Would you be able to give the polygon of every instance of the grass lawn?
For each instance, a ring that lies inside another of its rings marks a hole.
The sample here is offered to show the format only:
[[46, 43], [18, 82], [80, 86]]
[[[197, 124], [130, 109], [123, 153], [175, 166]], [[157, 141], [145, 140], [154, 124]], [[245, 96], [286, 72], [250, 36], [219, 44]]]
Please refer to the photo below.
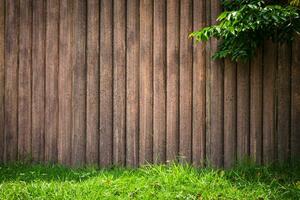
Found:
[[90, 200], [99, 199], [194, 199], [253, 199], [257, 200], [268, 199], [300, 199], [300, 166], [296, 164], [287, 166], [267, 167], [258, 167], [254, 165], [242, 165], [231, 170], [196, 169], [192, 167], [175, 164], [168, 166], [146, 166], [135, 170], [115, 168], [105, 170], [101, 170], [93, 168], [71, 169], [56, 165], [50, 166], [22, 164], [16, 164], [0, 165], [0, 200], [13, 199], [45, 199], [49, 200], [54, 199], [86, 199]]

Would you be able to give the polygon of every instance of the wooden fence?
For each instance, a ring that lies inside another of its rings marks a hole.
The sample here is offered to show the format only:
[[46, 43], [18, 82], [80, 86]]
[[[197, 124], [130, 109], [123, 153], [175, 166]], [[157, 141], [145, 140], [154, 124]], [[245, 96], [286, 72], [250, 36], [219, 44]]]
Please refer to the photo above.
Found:
[[85, 0], [0, 0], [0, 162], [30, 159], [34, 161], [56, 162], [68, 165], [99, 164], [101, 166], [118, 165], [137, 166], [147, 162], [161, 163], [179, 158], [195, 165], [203, 165], [205, 161], [215, 166], [230, 166], [237, 160], [249, 156], [258, 163], [269, 163], [277, 160], [283, 161], [300, 156], [300, 43], [299, 39], [291, 45], [280, 45], [267, 41], [250, 63], [233, 63], [228, 60], [212, 60], [211, 55], [216, 51], [218, 43], [215, 39], [205, 45], [195, 45], [188, 35], [192, 31], [213, 23], [221, 9], [219, 0]]

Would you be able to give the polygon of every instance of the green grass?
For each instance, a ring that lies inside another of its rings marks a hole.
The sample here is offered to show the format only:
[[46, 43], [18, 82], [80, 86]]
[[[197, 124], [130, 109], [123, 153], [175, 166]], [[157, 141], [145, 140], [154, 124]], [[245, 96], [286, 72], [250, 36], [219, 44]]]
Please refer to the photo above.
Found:
[[250, 164], [237, 167], [231, 170], [196, 169], [192, 167], [175, 164], [168, 166], [146, 166], [135, 170], [115, 168], [105, 170], [101, 170], [93, 168], [71, 169], [55, 165], [51, 166], [22, 164], [16, 164], [0, 165], [0, 200], [13, 199], [19, 199], [23, 200], [32, 199], [86, 199], [90, 200], [99, 199], [185, 199], [254, 199], [258, 200], [267, 199], [300, 199], [300, 166], [296, 164], [293, 165], [272, 167], [260, 167]]

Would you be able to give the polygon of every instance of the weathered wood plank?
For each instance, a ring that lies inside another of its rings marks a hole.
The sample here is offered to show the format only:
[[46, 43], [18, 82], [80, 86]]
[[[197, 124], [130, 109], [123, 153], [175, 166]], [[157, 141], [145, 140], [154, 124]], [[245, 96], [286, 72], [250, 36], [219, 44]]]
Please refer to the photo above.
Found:
[[4, 137], [4, 128], [5, 124], [4, 117], [4, 109], [5, 85], [5, 75], [4, 77], [5, 69], [5, 59], [4, 61], [5, 47], [4, 41], [5, 35], [5, 0], [0, 0], [0, 162], [4, 162], [4, 144], [5, 146]]
[[167, 161], [175, 160], [178, 154], [179, 146], [179, 84], [179, 30], [179, 16], [180, 18], [179, 1], [177, 0], [167, 0], [167, 39], [166, 37], [167, 44], [167, 75], [166, 80], [167, 88], [166, 113], [167, 117], [166, 122], [166, 133], [167, 137], [166, 152], [166, 157]]
[[295, 160], [300, 158], [300, 122], [300, 70], [300, 59], [298, 55], [300, 51], [300, 39], [298, 35], [296, 39], [293, 43], [292, 52], [292, 66], [291, 70], [292, 80], [291, 85], [292, 89], [291, 104], [291, 158]]
[[278, 145], [278, 149], [277, 153], [278, 155], [278, 159], [280, 162], [284, 162], [288, 160], [289, 156], [289, 151], [290, 129], [290, 124], [291, 113], [290, 109], [291, 95], [291, 86], [290, 82], [291, 74], [291, 46], [287, 44], [278, 44], [278, 64], [277, 87], [277, 92], [278, 90], [277, 97], [277, 123]]
[[138, 166], [139, 132], [139, 69], [139, 0], [131, 0], [127, 2], [127, 18], [126, 37], [127, 42], [126, 55], [126, 68], [127, 72], [126, 83], [126, 135], [126, 165], [134, 167]]
[[277, 48], [276, 44], [272, 43], [273, 42], [269, 40], [265, 42], [264, 55], [264, 61], [263, 84], [263, 164], [269, 164], [275, 160], [275, 83], [277, 63], [276, 64], [277, 54]]
[[227, 168], [231, 167], [235, 164], [237, 152], [236, 150], [237, 136], [237, 64], [229, 59], [225, 59], [224, 78], [224, 167]]
[[4, 129], [5, 138], [4, 161], [15, 161], [17, 158], [18, 135], [17, 130], [18, 124], [17, 120], [18, 116], [17, 110], [18, 102], [18, 50], [19, 46], [18, 42], [19, 26], [19, 9], [20, 9], [18, 1], [6, 1], [5, 14], [5, 24], [9, 24], [9, 26], [5, 26], [5, 109], [5, 131]]
[[[213, 166], [220, 167], [223, 165], [223, 115], [224, 111], [223, 102], [224, 84], [223, 86], [224, 81], [223, 72], [224, 71], [223, 66], [223, 60], [211, 60], [211, 75], [210, 79], [211, 83], [211, 95], [210, 99], [211, 107], [210, 111], [211, 111], [210, 115], [211, 120], [210, 129], [210, 161]], [[216, 0], [211, 0], [211, 24], [217, 23], [216, 22], [217, 17], [221, 10], [220, 1]], [[218, 42], [215, 38], [211, 42], [211, 54], [215, 53], [218, 47]]]
[[58, 61], [58, 57], [59, 27], [59, 0], [48, 0], [46, 6], [47, 10], [46, 34], [46, 81], [45, 89], [46, 91], [45, 112], [45, 162], [57, 162], [57, 144], [58, 122]]
[[100, 11], [100, 153], [99, 151], [100, 159], [100, 166], [106, 166], [111, 165], [113, 160], [113, 114], [112, 116], [113, 110], [113, 55], [112, 42], [113, 44], [112, 31], [112, 19], [113, 13], [112, 2], [109, 0], [101, 0]]
[[[193, 101], [193, 105], [192, 110], [193, 114], [192, 119], [193, 130], [192, 139], [192, 157], [193, 165], [198, 166], [203, 166], [205, 158], [205, 139], [206, 117], [206, 63], [206, 55], [205, 48], [206, 48], [204, 43], [198, 44], [194, 43], [193, 50]], [[194, 31], [198, 30], [206, 26], [206, 2], [201, 0], [195, 0], [193, 3], [193, 23]]]
[[59, 118], [58, 141], [58, 162], [67, 165], [71, 165], [72, 139], [72, 68], [72, 37], [73, 3], [71, 0], [62, 0], [60, 4], [60, 21], [59, 56]]
[[250, 137], [249, 133], [250, 127], [250, 73], [249, 62], [242, 61], [237, 64], [237, 157], [238, 161], [248, 158], [249, 154], [250, 146]]
[[140, 85], [139, 89], [140, 93], [140, 133], [139, 144], [140, 142], [139, 151], [139, 163], [142, 165], [148, 162], [152, 162], [153, 140], [153, 77], [153, 27], [153, 2], [150, 0], [141, 0], [140, 3]]
[[114, 100], [113, 119], [114, 149], [113, 148], [114, 156], [114, 164], [119, 165], [125, 165], [126, 151], [126, 145], [125, 141], [126, 137], [125, 126], [126, 118], [125, 120], [126, 112], [126, 101], [125, 97], [126, 93], [126, 37], [126, 0], [115, 0], [114, 3], [114, 37], [113, 47], [114, 51], [113, 58], [113, 64], [114, 68], [113, 73], [114, 80], [113, 84], [114, 90]]
[[87, 5], [85, 1], [79, 0], [74, 1], [73, 14], [73, 35], [74, 39], [73, 44], [73, 70], [72, 95], [72, 112], [73, 116], [72, 131], [72, 155], [71, 162], [73, 166], [82, 165], [85, 163], [86, 133], [86, 71], [87, 73], [86, 66], [86, 18], [87, 14], [86, 11]]
[[251, 73], [250, 78], [251, 76], [250, 85], [251, 85], [250, 92], [250, 148], [250, 155], [253, 160], [258, 164], [260, 164], [262, 160], [262, 132], [263, 110], [263, 60], [262, 62], [263, 57], [262, 48], [259, 48], [254, 57], [251, 61]]
[[32, 41], [32, 157], [34, 161], [44, 161], [44, 140], [45, 128], [44, 130], [45, 122], [45, 73], [45, 41], [46, 9], [45, 11], [46, 5], [45, 1], [33, 1], [33, 13], [32, 38], [34, 38]]
[[99, 7], [100, 5], [99, 0], [88, 0], [87, 4], [87, 8], [88, 12], [87, 15], [87, 119], [86, 132], [87, 136], [86, 151], [86, 160], [87, 164], [98, 164], [99, 160], [99, 97], [99, 50], [99, 16], [100, 18]]
[[154, 0], [154, 20], [153, 43], [153, 82], [154, 88], [153, 123], [153, 161], [156, 163], [161, 163], [165, 162], [166, 158], [166, 83], [166, 66], [166, 11], [166, 0]]
[[188, 35], [192, 32], [192, 20], [193, 14], [191, 9], [192, 7], [192, 1], [188, 0], [183, 0], [185, 1], [181, 1], [180, 8], [180, 66], [179, 91], [180, 95], [179, 104], [180, 119], [179, 124], [179, 155], [183, 161], [191, 162], [192, 156], [192, 120], [192, 71], [193, 67], [192, 58], [193, 53], [192, 44], [192, 40], [187, 39]]

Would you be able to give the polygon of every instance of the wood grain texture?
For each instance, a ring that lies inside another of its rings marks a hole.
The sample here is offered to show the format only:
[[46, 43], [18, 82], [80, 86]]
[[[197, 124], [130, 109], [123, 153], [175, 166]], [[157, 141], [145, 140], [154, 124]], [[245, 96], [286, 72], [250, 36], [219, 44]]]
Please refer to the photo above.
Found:
[[278, 152], [277, 150], [278, 157], [278, 161], [282, 162], [286, 162], [289, 157], [289, 152], [290, 130], [290, 125], [291, 113], [290, 109], [291, 95], [291, 86], [290, 82], [291, 72], [291, 46], [287, 44], [279, 44], [278, 47], [278, 62], [277, 85], [277, 106], [276, 104], [277, 110], [277, 123], [278, 145]]
[[17, 160], [18, 140], [18, 83], [18, 56], [19, 42], [18, 38], [19, 30], [19, 11], [20, 9], [18, 1], [6, 1], [5, 10], [5, 67], [5, 105], [4, 112], [5, 118], [4, 133], [5, 137], [4, 156], [4, 161], [13, 161]]
[[127, 2], [127, 16], [126, 39], [127, 43], [126, 54], [126, 68], [127, 72], [126, 81], [126, 134], [126, 166], [136, 167], [138, 166], [139, 132], [139, 36], [139, 0], [132, 0]]
[[294, 161], [300, 158], [300, 122], [299, 124], [300, 118], [300, 60], [297, 52], [299, 52], [300, 50], [300, 39], [298, 35], [297, 37], [293, 44], [292, 51], [292, 62], [291, 75], [292, 73], [291, 81], [292, 79], [291, 85], [292, 89], [291, 98], [291, 157]]
[[61, 0], [60, 3], [60, 17], [59, 56], [59, 117], [58, 140], [58, 162], [67, 165], [71, 165], [72, 139], [72, 73], [73, 75], [72, 52], [73, 47], [72, 43], [73, 31], [72, 25], [73, 19], [73, 0]]
[[4, 160], [4, 144], [5, 146], [4, 129], [5, 124], [4, 117], [4, 109], [5, 85], [5, 75], [4, 77], [5, 71], [5, 55], [4, 57], [5, 51], [5, 43], [4, 45], [5, 37], [5, 0], [0, 0], [0, 162], [1, 164]]
[[32, 141], [32, 159], [35, 161], [44, 161], [44, 150], [45, 118], [45, 46], [46, 14], [46, 5], [45, 1], [33, 1], [32, 8], [33, 6], [32, 33], [32, 38], [34, 38], [32, 41], [32, 104]]
[[112, 164], [113, 160], [113, 49], [112, 45], [113, 41], [112, 34], [112, 18], [113, 14], [112, 1], [108, 0], [101, 0], [100, 11], [100, 74], [100, 145], [99, 149], [100, 163], [101, 166], [108, 166]]
[[192, 44], [192, 40], [188, 40], [188, 36], [191, 31], [192, 33], [192, 21], [193, 13], [191, 8], [192, 6], [192, 1], [188, 0], [183, 0], [185, 1], [181, 1], [180, 8], [180, 65], [179, 72], [180, 76], [179, 80], [180, 96], [179, 103], [180, 101], [179, 110], [180, 113], [179, 118], [179, 155], [182, 160], [190, 163], [192, 159], [192, 122], [192, 78], [193, 67], [192, 58], [193, 53]]
[[239, 62], [237, 65], [237, 159], [240, 161], [248, 158], [249, 157], [250, 143], [250, 137], [249, 133], [250, 127], [250, 73], [249, 62]]
[[266, 164], [272, 163], [275, 159], [275, 126], [276, 128], [275, 121], [275, 83], [277, 63], [276, 64], [277, 54], [277, 49], [276, 44], [272, 43], [273, 42], [269, 40], [265, 42], [264, 54], [265, 58], [264, 61], [263, 84], [263, 163]]
[[45, 162], [57, 162], [57, 144], [58, 122], [58, 63], [59, 52], [58, 48], [59, 38], [59, 0], [49, 0], [46, 5], [47, 13], [46, 20], [47, 18], [46, 27], [46, 56], [45, 60], [46, 64], [46, 83], [45, 87], [46, 93], [45, 100]]
[[228, 59], [225, 59], [224, 76], [224, 167], [227, 168], [231, 167], [235, 164], [237, 153], [236, 145], [237, 141], [237, 64]]
[[86, 135], [87, 139], [86, 148], [86, 160], [87, 164], [91, 164], [95, 165], [99, 163], [99, 101], [99, 82], [100, 84], [99, 77], [99, 32], [100, 14], [99, 10], [100, 2], [99, 0], [88, 0], [87, 3], [87, 66], [87, 116]]
[[154, 20], [153, 24], [154, 28], [153, 33], [153, 88], [154, 92], [153, 119], [153, 161], [156, 163], [161, 163], [165, 162], [166, 158], [166, 75], [166, 39], [166, 12], [165, 14], [166, 6], [166, 0], [154, 0]]
[[[210, 161], [212, 166], [221, 167], [223, 164], [223, 115], [224, 109], [223, 104], [224, 84], [223, 86], [224, 80], [223, 75], [224, 71], [223, 66], [223, 60], [211, 60], [210, 79], [211, 83], [210, 87], [211, 97], [210, 101], [211, 107], [210, 112], [211, 110], [210, 116], [211, 120], [210, 129]], [[221, 6], [219, 0], [211, 0], [211, 23], [215, 23], [217, 17], [221, 10]], [[211, 52], [212, 56], [217, 50], [218, 44], [217, 40], [213, 39], [211, 42]]]
[[125, 126], [126, 120], [126, 73], [126, 12], [126, 0], [115, 0], [113, 6], [114, 4], [114, 22], [113, 20], [114, 28], [113, 57], [113, 74], [114, 80], [113, 84], [114, 92], [113, 102], [114, 100], [113, 111], [113, 139], [114, 137], [113, 150], [114, 154], [113, 156], [114, 164], [125, 166], [126, 146], [126, 130]]
[[263, 123], [262, 125], [263, 119], [263, 61], [262, 48], [259, 48], [255, 56], [251, 61], [251, 65], [250, 86], [251, 84], [250, 93], [250, 155], [253, 160], [259, 165], [262, 161], [262, 129]]
[[[194, 166], [203, 166], [205, 158], [205, 145], [206, 139], [205, 135], [206, 123], [206, 55], [205, 48], [206, 48], [204, 44], [194, 44], [193, 49], [193, 98], [193, 105], [192, 110], [193, 114], [192, 119], [193, 128], [192, 139], [192, 162]], [[206, 5], [205, 1], [199, 0], [193, 0], [193, 23], [194, 31], [198, 30], [206, 26]]]
[[73, 14], [73, 45], [72, 49], [73, 53], [72, 57], [73, 65], [72, 97], [72, 153], [71, 163], [76, 166], [85, 164], [86, 132], [86, 71], [86, 24], [86, 11], [87, 5], [85, 1], [77, 0], [74, 1]]
[[152, 86], [153, 80], [153, 11], [153, 1], [149, 0], [141, 0], [140, 3], [140, 85], [139, 89], [140, 93], [140, 137], [139, 144], [140, 142], [139, 151], [139, 161], [140, 165], [146, 164], [148, 162], [152, 162], [153, 157], [152, 153], [153, 149], [153, 84]]
[[167, 161], [175, 160], [178, 154], [179, 146], [179, 32], [180, 34], [179, 25], [179, 18], [180, 9], [178, 0], [167, 0], [167, 28], [167, 36], [166, 40], [167, 44], [167, 53], [166, 88], [167, 86], [166, 113], [167, 117], [166, 122], [166, 142], [166, 157]]

